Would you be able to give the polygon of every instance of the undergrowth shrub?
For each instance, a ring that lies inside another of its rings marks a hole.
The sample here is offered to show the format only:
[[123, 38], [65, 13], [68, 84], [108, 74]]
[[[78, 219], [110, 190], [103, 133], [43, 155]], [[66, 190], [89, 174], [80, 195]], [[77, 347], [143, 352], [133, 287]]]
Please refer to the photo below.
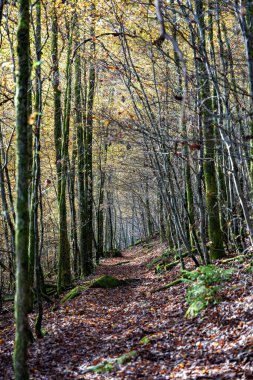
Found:
[[162, 253], [163, 254], [159, 256], [150, 261], [147, 265], [148, 268], [151, 269], [152, 269], [155, 265], [156, 269], [165, 264], [168, 263], [170, 258], [173, 257], [173, 252], [169, 251], [170, 250], [166, 250]]
[[204, 309], [210, 304], [216, 304], [220, 301], [219, 292], [221, 288], [221, 284], [226, 281], [230, 280], [233, 273], [233, 269], [224, 269], [220, 267], [213, 265], [209, 265], [205, 266], [202, 266], [191, 272], [184, 270], [182, 273], [184, 278], [184, 282], [191, 283], [187, 290], [186, 296], [186, 300], [189, 306], [186, 312], [186, 317], [190, 318], [196, 316]]

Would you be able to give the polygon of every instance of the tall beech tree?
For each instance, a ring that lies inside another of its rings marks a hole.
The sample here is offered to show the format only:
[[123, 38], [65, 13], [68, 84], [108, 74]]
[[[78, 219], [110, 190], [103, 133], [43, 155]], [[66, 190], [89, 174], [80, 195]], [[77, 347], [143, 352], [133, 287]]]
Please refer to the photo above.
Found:
[[208, 228], [210, 255], [213, 259], [223, 257], [225, 253], [223, 245], [223, 236], [220, 223], [220, 217], [218, 197], [217, 177], [215, 163], [215, 121], [212, 116], [213, 112], [213, 108], [209, 77], [209, 73], [207, 69], [206, 36], [206, 27], [205, 23], [204, 2], [201, 0], [195, 0], [196, 13], [198, 24], [198, 35], [199, 51], [201, 54], [198, 67], [200, 73], [199, 77], [201, 89], [201, 98], [202, 106], [200, 110], [201, 114], [204, 140], [204, 177], [206, 189], [206, 204], [208, 219]]
[[29, 0], [19, 0], [18, 4], [19, 8], [19, 19], [17, 35], [17, 51], [18, 69], [16, 95], [16, 168], [17, 172], [16, 191], [17, 196], [16, 201], [16, 238], [15, 242], [16, 250], [16, 284], [15, 307], [16, 335], [15, 339], [14, 362], [15, 380], [25, 380], [29, 378], [27, 366], [26, 362], [27, 358], [27, 349], [29, 341], [29, 327], [27, 315], [28, 311], [29, 299], [28, 262], [29, 216], [28, 194], [30, 183], [30, 169], [29, 162], [32, 148], [30, 142], [29, 130], [31, 126], [29, 122], [29, 95], [28, 95], [30, 75], [30, 55], [29, 44], [30, 4]]

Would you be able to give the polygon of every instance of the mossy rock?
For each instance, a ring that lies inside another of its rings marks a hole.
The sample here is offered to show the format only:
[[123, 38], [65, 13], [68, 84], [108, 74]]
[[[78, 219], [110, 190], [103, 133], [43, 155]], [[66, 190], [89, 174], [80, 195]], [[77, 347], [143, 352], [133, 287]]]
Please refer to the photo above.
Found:
[[111, 276], [105, 275], [103, 276], [101, 276], [101, 277], [94, 280], [93, 281], [90, 287], [97, 288], [114, 288], [125, 284], [126, 283], [122, 280], [120, 280]]
[[74, 288], [69, 292], [65, 295], [61, 301], [61, 303], [64, 303], [78, 296], [84, 291], [90, 288], [104, 288], [106, 289], [115, 288], [119, 286], [127, 284], [126, 283], [126, 282], [122, 280], [120, 280], [111, 276], [105, 275], [102, 276], [90, 281], [88, 281], [82, 285], [80, 285]]

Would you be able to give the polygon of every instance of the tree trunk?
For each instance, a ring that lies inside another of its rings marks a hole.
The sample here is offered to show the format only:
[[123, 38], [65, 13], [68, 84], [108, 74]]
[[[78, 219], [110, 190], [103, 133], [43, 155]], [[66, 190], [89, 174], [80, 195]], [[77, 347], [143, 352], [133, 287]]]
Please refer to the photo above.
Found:
[[[88, 81], [87, 104], [87, 116], [86, 120], [85, 143], [85, 181], [86, 203], [86, 213], [85, 248], [85, 256], [83, 257], [82, 268], [82, 275], [84, 276], [91, 273], [93, 269], [93, 178], [92, 165], [93, 159], [92, 155], [93, 145], [93, 110], [95, 90], [95, 69], [94, 62], [90, 62]], [[94, 57], [95, 43], [92, 41], [91, 52]], [[94, 28], [92, 25], [91, 31], [91, 35], [94, 35]], [[93, 16], [94, 7], [92, 4], [92, 8], [91, 12]]]
[[54, 132], [56, 156], [57, 180], [57, 194], [59, 214], [59, 234], [58, 257], [58, 291], [60, 292], [62, 288], [69, 286], [71, 281], [70, 256], [70, 251], [68, 237], [66, 199], [66, 179], [67, 171], [68, 149], [68, 139], [69, 113], [70, 101], [68, 92], [70, 88], [70, 52], [71, 46], [69, 46], [67, 68], [67, 87], [65, 100], [64, 123], [62, 126], [62, 115], [61, 96], [59, 74], [58, 51], [58, 23], [55, 9], [54, 8], [52, 18], [52, 47], [53, 79], [54, 105]]
[[29, 8], [29, 0], [19, 0], [19, 21], [17, 35], [18, 78], [17, 78], [16, 101], [16, 166], [17, 173], [16, 188], [17, 199], [16, 197], [16, 264], [16, 284], [15, 307], [16, 334], [15, 339], [14, 364], [15, 380], [27, 380], [29, 377], [27, 365], [27, 349], [29, 341], [29, 327], [27, 315], [29, 298], [28, 267], [28, 247], [29, 225], [28, 191], [30, 183], [30, 170], [29, 161], [31, 150], [29, 134], [28, 129], [32, 127], [28, 123], [28, 91], [30, 74], [29, 55], [29, 23], [30, 19]]
[[72, 88], [71, 83], [72, 69], [70, 59], [72, 45], [73, 29], [67, 25], [68, 33], [68, 47], [66, 69], [66, 85], [63, 123], [61, 139], [61, 172], [60, 183], [59, 206], [59, 235], [58, 258], [58, 292], [71, 285], [71, 275], [70, 252], [70, 248], [68, 236], [67, 215], [66, 193], [68, 169], [68, 165], [69, 155], [68, 151], [69, 145], [69, 132], [70, 122], [71, 100], [71, 90]]
[[199, 65], [200, 71], [201, 93], [202, 107], [201, 111], [203, 127], [204, 145], [204, 178], [206, 190], [206, 204], [208, 219], [208, 230], [210, 255], [212, 259], [224, 257], [223, 236], [220, 224], [219, 212], [218, 193], [215, 162], [215, 127], [212, 112], [213, 112], [208, 71], [205, 65], [206, 56], [205, 35], [205, 25], [203, 0], [199, 1], [195, 1], [197, 14], [199, 22], [198, 26], [199, 28], [199, 50], [202, 54]]

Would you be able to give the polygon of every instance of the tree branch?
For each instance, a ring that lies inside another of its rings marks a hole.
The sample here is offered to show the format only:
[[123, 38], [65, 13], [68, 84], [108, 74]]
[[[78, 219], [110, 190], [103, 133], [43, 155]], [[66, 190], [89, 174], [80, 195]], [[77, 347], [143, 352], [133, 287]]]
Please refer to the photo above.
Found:
[[118, 37], [123, 36], [127, 36], [133, 38], [138, 38], [138, 36], [123, 32], [106, 32], [108, 33], [103, 33], [99, 35], [92, 37], [86, 39], [79, 43], [74, 50], [72, 58], [72, 62], [76, 54], [80, 47], [89, 42], [91, 42], [102, 37], [109, 36]]

